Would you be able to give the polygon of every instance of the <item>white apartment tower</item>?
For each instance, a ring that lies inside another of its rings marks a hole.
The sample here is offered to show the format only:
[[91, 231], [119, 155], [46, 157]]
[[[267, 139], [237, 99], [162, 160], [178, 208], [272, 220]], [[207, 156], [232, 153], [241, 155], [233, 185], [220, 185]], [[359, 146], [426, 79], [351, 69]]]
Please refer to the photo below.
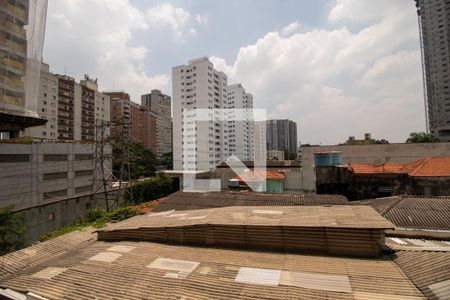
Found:
[[229, 153], [236, 156], [243, 161], [251, 161], [255, 158], [253, 154], [254, 150], [253, 146], [254, 142], [254, 126], [252, 108], [253, 110], [253, 98], [252, 94], [246, 92], [245, 88], [240, 84], [236, 84], [228, 86], [228, 107], [230, 110], [228, 114], [228, 139]]
[[[206, 170], [212, 170], [218, 162], [228, 157], [228, 124], [219, 110], [227, 107], [227, 77], [223, 72], [217, 71], [207, 57], [190, 60], [187, 65], [176, 66], [172, 69], [173, 107], [173, 138], [174, 170], [191, 170], [195, 171]], [[207, 113], [207, 121], [194, 121], [195, 115], [189, 111], [194, 109], [205, 109]], [[183, 138], [190, 140], [183, 144]], [[182, 115], [186, 116], [185, 125]], [[184, 127], [192, 127], [184, 130]]]

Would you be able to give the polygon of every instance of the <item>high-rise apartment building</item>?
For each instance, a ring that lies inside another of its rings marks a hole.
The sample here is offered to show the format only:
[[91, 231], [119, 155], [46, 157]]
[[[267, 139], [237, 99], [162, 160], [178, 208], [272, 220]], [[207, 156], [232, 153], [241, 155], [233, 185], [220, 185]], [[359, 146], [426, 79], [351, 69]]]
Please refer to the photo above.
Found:
[[[253, 110], [253, 98], [252, 94], [246, 92], [245, 88], [240, 84], [228, 85], [227, 94], [228, 102], [227, 107], [230, 109], [228, 115], [228, 138], [229, 154], [237, 156], [241, 160], [246, 161], [250, 161], [254, 159], [254, 125], [252, 108]], [[241, 110], [242, 114], [234, 110]]]
[[151, 93], [147, 94], [141, 96], [141, 104], [148, 107], [152, 111], [156, 114], [157, 118], [156, 125], [156, 155], [159, 159], [164, 154], [172, 152], [172, 129], [171, 106], [171, 100], [170, 96], [164, 94], [159, 90], [152, 90]]
[[154, 112], [146, 106], [140, 105], [130, 100], [130, 95], [122, 91], [116, 91], [107, 93], [111, 98], [111, 121], [116, 125], [112, 127], [111, 135], [112, 137], [119, 138], [124, 135], [130, 137], [131, 141], [136, 142], [141, 142], [145, 148], [150, 150], [155, 154], [157, 145], [156, 136], [157, 116], [155, 112]]
[[[49, 65], [42, 64], [41, 71], [37, 113], [42, 119], [46, 119], [47, 123], [42, 126], [30, 128], [25, 130], [24, 134], [32, 137], [46, 139], [77, 141], [94, 141], [95, 137], [95, 125], [104, 122], [109, 122], [110, 118], [110, 100], [109, 96], [98, 91], [97, 80], [92, 80], [86, 75], [84, 80], [81, 80], [79, 84], [72, 77], [65, 75], [57, 75], [49, 72]], [[106, 128], [106, 135], [109, 135], [109, 128]]]
[[266, 135], [267, 151], [274, 150], [283, 151], [286, 153], [285, 158], [288, 159], [296, 159], [298, 150], [297, 137], [297, 124], [291, 120], [285, 119], [283, 120], [268, 120], [266, 123]]
[[[212, 170], [218, 162], [228, 157], [228, 126], [226, 118], [219, 109], [227, 108], [227, 77], [223, 72], [217, 71], [207, 57], [190, 60], [187, 65], [176, 66], [172, 69], [173, 107], [173, 138], [174, 170]], [[195, 121], [196, 115], [190, 112], [191, 109], [204, 109], [209, 111], [205, 121]]]
[[417, 8], [421, 30], [422, 55], [424, 68], [424, 76], [426, 80], [425, 87], [425, 91], [427, 102], [426, 104], [428, 124], [430, 131], [443, 141], [450, 141], [450, 0], [415, 0]]
[[40, 63], [42, 56], [47, 6], [47, 0], [26, 0], [22, 1], [2, 0], [0, 4], [0, 116], [0, 138], [10, 138], [17, 137], [21, 131], [26, 128], [46, 124], [45, 120], [38, 118], [37, 109], [38, 86], [40, 73]]

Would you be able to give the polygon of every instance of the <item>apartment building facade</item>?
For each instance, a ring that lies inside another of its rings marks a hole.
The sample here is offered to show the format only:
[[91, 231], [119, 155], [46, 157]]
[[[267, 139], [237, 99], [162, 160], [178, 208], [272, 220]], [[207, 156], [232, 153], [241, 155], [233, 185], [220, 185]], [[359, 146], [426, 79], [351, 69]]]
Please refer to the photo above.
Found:
[[286, 152], [285, 159], [296, 159], [298, 151], [297, 134], [297, 124], [293, 121], [286, 119], [281, 120], [270, 120], [266, 121], [266, 135], [267, 151], [275, 150], [282, 151]]
[[156, 114], [156, 156], [160, 159], [164, 154], [172, 152], [172, 136], [171, 97], [163, 93], [159, 90], [152, 90], [151, 93], [147, 94], [141, 96], [141, 104], [147, 107]]
[[[72, 76], [53, 74], [49, 71], [49, 65], [43, 64], [41, 69], [40, 84], [38, 102], [38, 115], [42, 118], [47, 120], [47, 124], [37, 127], [27, 129], [23, 134], [37, 138], [53, 140], [80, 141], [95, 141], [96, 124], [110, 121], [110, 100], [109, 96], [98, 91], [98, 87], [97, 80], [92, 80], [86, 75], [84, 80], [82, 80], [78, 84]], [[106, 135], [109, 135], [110, 128], [106, 128]]]
[[428, 123], [428, 127], [433, 134], [443, 141], [450, 141], [450, 1], [446, 0], [415, 0], [420, 23], [423, 51], [423, 60], [425, 72], [427, 103], [426, 103]]
[[[22, 1], [0, 0], [0, 138], [11, 138], [18, 137], [20, 132], [26, 128], [43, 125], [46, 121], [37, 117], [37, 87], [35, 83], [39, 81], [40, 71], [40, 63], [43, 46], [47, 5], [47, 0], [38, 1], [34, 0]], [[34, 7], [31, 11], [29, 6]]]
[[[227, 89], [227, 96], [228, 102], [227, 107], [229, 108], [228, 119], [228, 138], [229, 154], [237, 156], [241, 161], [252, 161], [254, 158], [254, 125], [252, 108], [253, 110], [253, 98], [252, 94], [246, 92], [245, 88], [241, 84], [237, 84], [229, 85]], [[243, 110], [242, 114], [234, 110]]]
[[[227, 108], [227, 77], [223, 72], [217, 71], [207, 57], [192, 60], [186, 65], [182, 65], [172, 68], [173, 108], [173, 158], [175, 170], [212, 170], [218, 162], [228, 158], [228, 131], [227, 116], [221, 113], [221, 109]], [[199, 116], [192, 112], [195, 109], [203, 109], [208, 112], [203, 121], [195, 121]]]
[[145, 148], [150, 150], [155, 154], [157, 150], [156, 127], [157, 129], [157, 114], [146, 106], [137, 104], [131, 100], [129, 94], [122, 91], [107, 92], [111, 100], [111, 120], [114, 125], [111, 132], [111, 136], [114, 138], [120, 138], [123, 136], [129, 136], [131, 141], [136, 142], [141, 142]]

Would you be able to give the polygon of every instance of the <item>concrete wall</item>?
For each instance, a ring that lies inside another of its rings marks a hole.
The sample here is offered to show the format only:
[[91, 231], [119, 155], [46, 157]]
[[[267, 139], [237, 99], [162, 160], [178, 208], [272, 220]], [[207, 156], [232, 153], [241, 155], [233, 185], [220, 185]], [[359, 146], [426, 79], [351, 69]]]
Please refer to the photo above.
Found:
[[[14, 210], [20, 210], [60, 201], [66, 198], [86, 193], [92, 184], [93, 175], [76, 171], [94, 171], [94, 161], [93, 157], [95, 148], [93, 144], [49, 142], [38, 142], [30, 144], [18, 144], [0, 143], [0, 207], [14, 205]], [[51, 178], [59, 173], [63, 175], [63, 178]], [[91, 158], [83, 158], [79, 155], [91, 156]], [[14, 157], [19, 153], [24, 157]], [[109, 146], [107, 152], [111, 151]]]
[[352, 145], [329, 146], [311, 147], [302, 147], [302, 161], [303, 165], [302, 172], [303, 184], [302, 189], [306, 191], [315, 191], [315, 179], [313, 163], [313, 154], [317, 152], [336, 151], [341, 151], [343, 155], [343, 163], [346, 164], [350, 163], [355, 164], [375, 164], [392, 163], [396, 162], [401, 163], [409, 162], [429, 156], [439, 156], [450, 155], [450, 143], [431, 143], [427, 144], [398, 144]]
[[[68, 198], [62, 201], [30, 208], [22, 211], [25, 212], [25, 225], [27, 229], [24, 236], [24, 241], [26, 245], [28, 245], [39, 240], [41, 236], [65, 225], [71, 224], [81, 219], [85, 219], [88, 210], [92, 208], [99, 207], [105, 209], [104, 195], [99, 192], [91, 202], [90, 197], [88, 194], [76, 197]], [[119, 198], [119, 206], [124, 205], [124, 200]], [[112, 193], [117, 193], [117, 191], [113, 191]]]

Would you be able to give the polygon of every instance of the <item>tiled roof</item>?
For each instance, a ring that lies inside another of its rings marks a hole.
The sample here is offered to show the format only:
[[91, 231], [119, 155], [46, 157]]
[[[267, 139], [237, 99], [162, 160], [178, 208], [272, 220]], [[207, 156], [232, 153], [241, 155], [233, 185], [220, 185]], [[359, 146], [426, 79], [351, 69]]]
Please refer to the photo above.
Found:
[[407, 196], [399, 196], [395, 197], [384, 198], [367, 201], [361, 201], [354, 204], [366, 204], [371, 206], [387, 219], [391, 221], [396, 227], [403, 228], [437, 230], [450, 230], [450, 197], [429, 197]]
[[450, 177], [450, 156], [446, 156], [444, 157], [429, 157], [404, 164], [393, 163], [380, 165], [380, 166], [364, 164], [355, 164], [349, 165], [349, 170], [356, 174], [407, 174], [414, 177]]
[[400, 170], [400, 172], [408, 173], [410, 176], [417, 177], [450, 177], [450, 156], [443, 157], [430, 157], [422, 159], [406, 164], [405, 167]]
[[403, 165], [405, 164], [387, 163], [389, 164], [385, 164], [377, 166], [373, 165], [365, 164], [353, 164], [349, 165], [349, 169], [356, 174], [385, 174], [396, 173], [405, 166]]
[[24, 292], [28, 291], [49, 299], [298, 299], [406, 299], [413, 300], [424, 299], [422, 294], [390, 258], [366, 259], [278, 253], [168, 245], [145, 242], [113, 242], [91, 241], [85, 247], [69, 250], [67, 254], [45, 261], [40, 260], [41, 252], [35, 255], [36, 265], [25, 266], [7, 279], [0, 282], [0, 287]]
[[433, 300], [450, 299], [450, 252], [432, 251], [397, 251], [391, 256], [402, 270], [427, 297], [429, 299]]
[[267, 171], [252, 170], [248, 169], [248, 171], [236, 176], [232, 179], [237, 180], [241, 182], [260, 182], [267, 179], [268, 180], [283, 180], [286, 176], [283, 174], [279, 172], [272, 171], [266, 170]]
[[341, 195], [326, 195], [304, 194], [280, 194], [258, 193], [249, 191], [243, 192], [227, 192], [222, 192], [193, 193], [189, 192], [177, 192], [170, 195], [166, 198], [161, 200], [159, 204], [152, 211], [159, 212], [173, 210], [185, 210], [202, 209], [218, 207], [239, 206], [304, 206], [327, 205], [346, 205], [349, 203], [346, 197]]

